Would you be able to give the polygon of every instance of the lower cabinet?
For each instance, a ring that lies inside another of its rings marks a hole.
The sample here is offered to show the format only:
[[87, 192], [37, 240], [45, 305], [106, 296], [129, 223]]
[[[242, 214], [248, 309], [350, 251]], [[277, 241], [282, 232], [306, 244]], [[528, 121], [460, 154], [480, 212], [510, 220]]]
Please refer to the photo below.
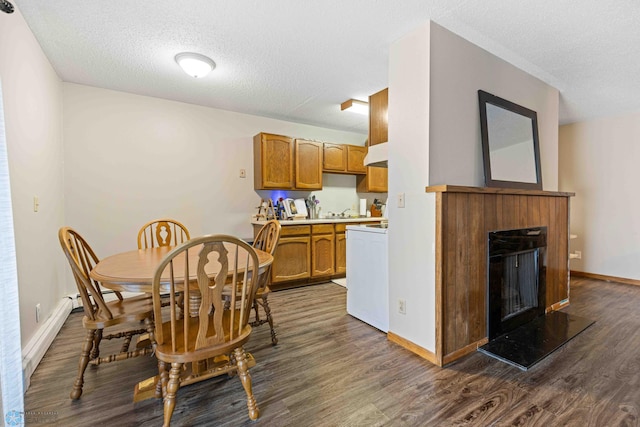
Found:
[[312, 231], [311, 240], [312, 244], [311, 253], [311, 273], [312, 277], [325, 276], [330, 276], [335, 274], [335, 249], [334, 224], [319, 224], [317, 225], [312, 225]]
[[336, 275], [346, 275], [346, 224], [335, 224], [335, 271]]
[[280, 240], [274, 256], [274, 260], [271, 270], [273, 284], [309, 278], [311, 275], [311, 247], [310, 226], [292, 226], [282, 227]]
[[[271, 269], [273, 289], [279, 289], [311, 283], [319, 283], [327, 281], [331, 278], [344, 277], [346, 273], [346, 226], [358, 224], [354, 222], [347, 223], [328, 223], [296, 225], [283, 225], [278, 246], [274, 255], [274, 261]], [[254, 237], [259, 232], [261, 225], [254, 224]], [[374, 221], [369, 223], [374, 224], [378, 222]]]

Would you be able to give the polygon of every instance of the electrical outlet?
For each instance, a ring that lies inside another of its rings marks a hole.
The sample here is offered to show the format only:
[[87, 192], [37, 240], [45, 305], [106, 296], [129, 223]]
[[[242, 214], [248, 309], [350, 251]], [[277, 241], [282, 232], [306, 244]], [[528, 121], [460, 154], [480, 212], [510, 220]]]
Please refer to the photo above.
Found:
[[581, 251], [575, 251], [575, 254], [577, 259], [581, 259]]
[[240, 169], [240, 178], [246, 178], [246, 170], [244, 169]]
[[399, 299], [398, 302], [398, 312], [401, 314], [406, 314], [406, 300], [403, 299]]
[[36, 322], [39, 323], [40, 321], [41, 308], [41, 304], [39, 302], [36, 306]]
[[405, 206], [405, 193], [399, 193], [398, 196], [398, 208], [404, 208]]

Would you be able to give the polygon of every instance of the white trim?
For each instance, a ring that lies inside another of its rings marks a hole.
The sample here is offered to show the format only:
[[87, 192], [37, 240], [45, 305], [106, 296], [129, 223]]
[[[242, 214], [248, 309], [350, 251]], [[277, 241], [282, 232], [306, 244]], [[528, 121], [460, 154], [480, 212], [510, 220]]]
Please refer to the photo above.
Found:
[[50, 317], [46, 319], [44, 324], [29, 341], [23, 349], [23, 357], [22, 362], [25, 393], [30, 384], [30, 378], [51, 344], [64, 324], [74, 305], [71, 298], [64, 297], [59, 303]]

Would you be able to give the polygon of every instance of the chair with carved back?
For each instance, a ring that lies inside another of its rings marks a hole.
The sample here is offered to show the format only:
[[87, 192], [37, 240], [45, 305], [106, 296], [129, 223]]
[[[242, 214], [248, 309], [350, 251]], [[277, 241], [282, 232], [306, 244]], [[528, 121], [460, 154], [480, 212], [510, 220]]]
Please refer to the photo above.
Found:
[[[253, 420], [258, 418], [259, 412], [252, 390], [251, 379], [248, 368], [255, 365], [255, 359], [242, 348], [250, 336], [249, 316], [258, 282], [259, 270], [258, 256], [252, 246], [237, 238], [225, 235], [209, 235], [192, 239], [169, 252], [157, 268], [152, 283], [152, 292], [156, 327], [155, 336], [155, 353], [158, 360], [159, 378], [164, 407], [164, 426], [169, 426], [176, 403], [176, 395], [180, 387], [224, 374], [233, 375], [237, 373], [246, 393], [249, 418]], [[184, 292], [184, 300], [189, 302], [189, 314], [181, 317], [176, 292]], [[169, 293], [169, 306], [163, 308], [161, 295]], [[228, 300], [223, 292], [227, 285], [238, 291], [228, 293]], [[185, 286], [185, 277], [191, 278], [189, 286]]]
[[[270, 291], [269, 285], [271, 284], [271, 265], [260, 275], [259, 284], [253, 304], [253, 308], [255, 313], [255, 319], [251, 323], [252, 326], [259, 326], [267, 322], [270, 325], [272, 345], [276, 345], [278, 341], [274, 325], [273, 318], [270, 307], [268, 303], [268, 298]], [[276, 220], [270, 220], [262, 227], [254, 239], [253, 247], [266, 252], [274, 256], [278, 245], [281, 229], [280, 223]], [[265, 319], [261, 319], [259, 315], [259, 306], [262, 307], [265, 313]]]
[[[79, 399], [83, 391], [84, 373], [89, 363], [96, 366], [103, 363], [119, 361], [151, 353], [151, 346], [144, 347], [129, 351], [130, 342], [134, 336], [153, 332], [153, 308], [152, 299], [147, 296], [139, 296], [125, 299], [119, 292], [115, 292], [117, 300], [105, 303], [100, 283], [90, 278], [89, 274], [91, 270], [99, 260], [92, 249], [80, 234], [68, 226], [59, 229], [59, 240], [63, 251], [70, 265], [84, 309], [83, 326], [86, 330], [86, 335], [81, 351], [78, 368], [78, 373], [70, 395], [71, 399]], [[111, 340], [118, 338], [125, 338], [118, 353], [107, 356], [100, 357], [100, 344], [103, 339]], [[109, 335], [102, 334], [105, 329], [117, 330]], [[140, 322], [144, 322], [144, 328], [140, 328]]]
[[172, 219], [157, 219], [149, 222], [140, 228], [138, 235], [138, 249], [145, 249], [151, 247], [172, 246], [176, 246], [190, 239], [189, 230], [181, 223]]

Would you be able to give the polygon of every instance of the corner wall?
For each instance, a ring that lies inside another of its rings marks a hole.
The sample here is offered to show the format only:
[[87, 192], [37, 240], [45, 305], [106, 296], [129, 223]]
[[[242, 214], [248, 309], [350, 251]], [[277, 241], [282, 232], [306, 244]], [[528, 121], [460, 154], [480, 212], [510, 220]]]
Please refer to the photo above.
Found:
[[[70, 291], [63, 281], [65, 265], [56, 232], [64, 220], [63, 199], [62, 95], [61, 82], [17, 8], [13, 14], [0, 13], [0, 73], [5, 113], [6, 132], [12, 197], [18, 275], [22, 348], [42, 329], [48, 318], [62, 301], [62, 297]], [[41, 305], [40, 323], [36, 323], [36, 303]], [[34, 212], [34, 195], [39, 199], [38, 212]]]
[[[484, 187], [484, 183], [477, 90], [482, 89], [538, 112], [544, 190], [557, 190], [558, 172], [558, 91], [499, 58], [432, 22], [428, 23], [393, 43], [390, 50], [389, 79], [389, 231], [390, 331], [429, 352], [436, 352], [435, 282], [435, 194], [426, 194], [425, 186], [443, 184]], [[398, 299], [406, 300], [406, 315], [398, 314]], [[405, 208], [397, 208], [397, 198], [403, 192], [405, 196]]]
[[570, 263], [571, 270], [634, 280], [640, 280], [640, 223], [637, 219], [640, 203], [636, 197], [637, 184], [640, 180], [640, 169], [637, 164], [640, 157], [640, 113], [634, 113], [560, 126], [559, 158], [560, 168], [559, 183], [561, 191], [572, 191], [576, 193], [571, 206], [571, 233], [578, 237], [570, 242], [571, 251], [582, 251], [582, 259], [572, 259]]

